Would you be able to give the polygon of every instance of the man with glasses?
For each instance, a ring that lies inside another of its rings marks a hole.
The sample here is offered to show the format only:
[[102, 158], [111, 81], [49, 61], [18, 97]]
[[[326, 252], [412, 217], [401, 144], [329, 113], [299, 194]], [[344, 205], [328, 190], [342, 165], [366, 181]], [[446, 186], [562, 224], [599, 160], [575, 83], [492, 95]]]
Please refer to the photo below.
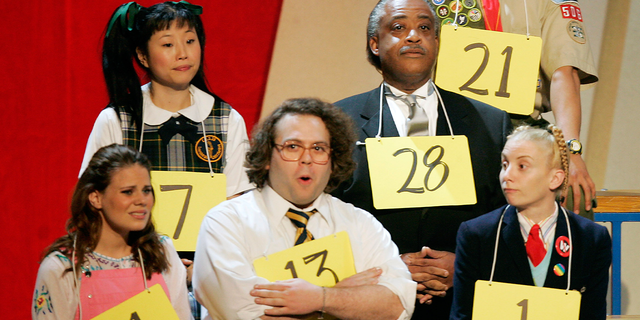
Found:
[[[222, 203], [211, 210], [203, 221], [197, 244], [193, 285], [197, 299], [209, 310], [209, 319], [267, 319], [278, 316], [297, 318], [329, 314], [338, 318], [359, 319], [408, 319], [413, 312], [416, 287], [389, 234], [375, 218], [368, 213], [326, 194], [350, 176], [355, 166], [351, 156], [356, 139], [351, 119], [339, 109], [330, 104], [314, 99], [293, 99], [286, 101], [264, 121], [258, 132], [254, 134], [252, 146], [246, 157], [246, 165], [250, 181], [256, 184], [257, 189], [237, 198]], [[272, 282], [258, 275], [253, 265], [254, 260], [288, 249], [300, 244], [332, 235], [342, 231], [347, 232], [352, 252], [356, 274], [345, 279], [339, 279], [334, 287], [321, 287], [301, 279], [294, 279]]]

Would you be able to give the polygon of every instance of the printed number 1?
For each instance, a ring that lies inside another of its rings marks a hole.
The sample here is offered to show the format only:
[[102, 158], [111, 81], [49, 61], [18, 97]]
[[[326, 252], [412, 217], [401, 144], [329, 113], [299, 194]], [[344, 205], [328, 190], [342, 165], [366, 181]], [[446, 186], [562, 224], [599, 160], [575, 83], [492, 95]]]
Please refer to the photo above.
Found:
[[518, 303], [517, 304], [517, 305], [522, 307], [521, 318], [521, 320], [525, 320], [527, 319], [528, 307], [528, 299], [524, 299]]
[[141, 320], [137, 313], [138, 312], [133, 312], [131, 315], [131, 316], [130, 320]]
[[160, 188], [161, 192], [168, 191], [180, 190], [184, 190], [184, 189], [188, 190], [178, 224], [174, 233], [173, 239], [177, 240], [179, 237], [185, 221], [189, 205], [192, 192], [193, 186], [189, 185], [161, 185]]

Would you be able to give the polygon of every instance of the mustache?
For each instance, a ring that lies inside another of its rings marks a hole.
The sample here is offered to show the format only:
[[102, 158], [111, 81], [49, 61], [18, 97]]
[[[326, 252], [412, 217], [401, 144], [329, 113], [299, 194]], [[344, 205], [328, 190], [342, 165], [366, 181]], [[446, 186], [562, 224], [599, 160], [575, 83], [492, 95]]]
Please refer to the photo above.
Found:
[[400, 49], [400, 54], [402, 54], [410, 50], [417, 50], [421, 51], [422, 54], [426, 54], [426, 49], [419, 45], [413, 45], [409, 46], [405, 46]]

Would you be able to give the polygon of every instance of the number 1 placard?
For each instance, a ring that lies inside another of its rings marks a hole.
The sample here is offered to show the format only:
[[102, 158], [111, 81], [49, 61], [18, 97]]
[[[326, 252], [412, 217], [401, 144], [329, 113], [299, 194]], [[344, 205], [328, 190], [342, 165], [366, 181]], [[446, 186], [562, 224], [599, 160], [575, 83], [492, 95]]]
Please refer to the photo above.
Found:
[[475, 288], [472, 320], [479, 320], [510, 319], [517, 320], [579, 320], [581, 295], [578, 291], [572, 290], [568, 291], [561, 289], [550, 288], [495, 282], [490, 283], [484, 280], [477, 280]]
[[226, 199], [226, 178], [224, 174], [214, 174], [213, 178], [209, 173], [175, 171], [151, 171], [151, 181], [155, 195], [155, 205], [152, 212], [156, 228], [159, 232], [171, 237], [177, 251], [195, 251], [197, 237], [203, 218], [210, 209]]
[[423, 137], [405, 137], [369, 138], [365, 141], [371, 181], [374, 205], [376, 209], [423, 207], [450, 205], [464, 205], [476, 203], [475, 187], [467, 136], [425, 136]]
[[515, 114], [528, 115], [533, 112], [539, 69], [542, 41], [539, 37], [483, 30], [442, 25], [435, 83], [442, 88], [489, 104], [495, 107]]

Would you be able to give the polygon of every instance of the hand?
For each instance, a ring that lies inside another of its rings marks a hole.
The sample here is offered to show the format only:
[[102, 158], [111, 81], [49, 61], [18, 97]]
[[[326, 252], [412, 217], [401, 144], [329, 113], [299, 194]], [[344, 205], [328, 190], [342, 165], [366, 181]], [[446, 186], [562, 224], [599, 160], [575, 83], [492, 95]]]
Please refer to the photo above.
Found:
[[321, 309], [323, 302], [323, 289], [304, 280], [297, 278], [265, 284], [256, 284], [250, 294], [256, 298], [254, 303], [274, 307], [265, 311], [265, 315], [270, 316], [293, 315], [300, 315], [312, 313]]
[[340, 281], [335, 285], [336, 288], [343, 287], [341, 288], [348, 287], [354, 287], [368, 285], [374, 285], [378, 283], [378, 280], [382, 273], [382, 269], [378, 268], [372, 268], [367, 270], [366, 270], [351, 276]]
[[[581, 155], [577, 154], [570, 154], [569, 171], [569, 184], [572, 188], [573, 192], [573, 208], [567, 208], [579, 214], [580, 210], [581, 196], [581, 187], [584, 192], [585, 210], [588, 211], [592, 209], [592, 199], [595, 198], [595, 185], [590, 176]], [[566, 197], [563, 203], [566, 207]]]
[[455, 254], [449, 252], [434, 250], [424, 246], [420, 252], [403, 254], [401, 257], [408, 267], [414, 281], [418, 282], [417, 288], [418, 292], [417, 297], [421, 303], [431, 304], [431, 300], [434, 296], [443, 297], [446, 295], [446, 291], [453, 286], [453, 271], [455, 258]]
[[187, 285], [190, 285], [191, 283], [193, 271], [193, 261], [186, 259], [181, 259], [181, 260], [183, 264], [186, 268], [187, 272]]

